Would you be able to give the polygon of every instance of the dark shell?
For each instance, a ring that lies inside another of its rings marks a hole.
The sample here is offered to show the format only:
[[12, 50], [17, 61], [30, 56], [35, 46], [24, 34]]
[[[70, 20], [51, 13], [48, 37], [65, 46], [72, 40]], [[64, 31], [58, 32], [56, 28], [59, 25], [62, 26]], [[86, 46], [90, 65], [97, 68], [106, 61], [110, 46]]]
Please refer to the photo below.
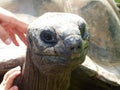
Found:
[[2, 75], [12, 68], [13, 68], [19, 65], [20, 66], [22, 66], [25, 59], [26, 48], [24, 44], [23, 46], [22, 42], [20, 47], [18, 47], [14, 46], [13, 44], [9, 46], [5, 45], [1, 40], [0, 42], [0, 75]]

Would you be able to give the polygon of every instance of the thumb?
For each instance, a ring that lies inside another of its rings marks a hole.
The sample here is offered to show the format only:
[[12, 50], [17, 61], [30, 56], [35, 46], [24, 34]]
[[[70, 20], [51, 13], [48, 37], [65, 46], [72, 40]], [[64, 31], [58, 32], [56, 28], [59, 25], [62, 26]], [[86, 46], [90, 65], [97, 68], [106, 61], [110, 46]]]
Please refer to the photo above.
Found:
[[10, 40], [9, 35], [4, 28], [0, 25], [0, 38], [5, 44], [9, 45], [11, 42], [11, 38]]

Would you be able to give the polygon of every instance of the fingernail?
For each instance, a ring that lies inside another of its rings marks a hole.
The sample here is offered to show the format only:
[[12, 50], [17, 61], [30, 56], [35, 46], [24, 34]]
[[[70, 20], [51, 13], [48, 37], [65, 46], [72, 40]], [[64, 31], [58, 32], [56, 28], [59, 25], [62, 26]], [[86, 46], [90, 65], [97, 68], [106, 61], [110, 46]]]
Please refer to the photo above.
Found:
[[8, 37], [5, 41], [5, 44], [9, 45], [11, 43], [11, 39], [9, 38]]
[[22, 67], [18, 66], [14, 68], [17, 70], [21, 70], [21, 68]]

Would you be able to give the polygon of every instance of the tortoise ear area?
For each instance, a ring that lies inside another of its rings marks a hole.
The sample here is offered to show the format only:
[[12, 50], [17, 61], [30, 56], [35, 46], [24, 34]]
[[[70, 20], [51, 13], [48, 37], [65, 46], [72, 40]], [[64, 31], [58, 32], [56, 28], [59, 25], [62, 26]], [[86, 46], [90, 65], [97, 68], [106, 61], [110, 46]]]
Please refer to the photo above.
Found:
[[31, 50], [33, 45], [32, 38], [31, 34], [28, 29], [27, 36], [27, 40], [28, 46]]
[[88, 28], [86, 23], [81, 23], [79, 24], [79, 28], [81, 35], [82, 39], [85, 40], [89, 40], [89, 35]]
[[29, 35], [28, 37], [27, 35], [27, 40], [28, 46], [31, 50], [33, 48], [31, 48], [33, 44], [32, 45], [32, 40]]

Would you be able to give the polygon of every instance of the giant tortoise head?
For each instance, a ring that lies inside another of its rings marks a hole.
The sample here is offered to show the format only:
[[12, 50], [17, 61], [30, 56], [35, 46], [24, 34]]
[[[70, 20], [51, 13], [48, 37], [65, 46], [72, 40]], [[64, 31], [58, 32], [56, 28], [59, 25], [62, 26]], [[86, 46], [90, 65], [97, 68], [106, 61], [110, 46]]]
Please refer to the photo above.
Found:
[[[68, 13], [47, 13], [43, 15], [39, 17], [39, 18], [29, 25], [28, 32], [28, 37], [27, 35], [28, 41], [28, 50], [29, 48], [31, 52], [31, 56], [29, 56], [35, 59], [32, 62], [40, 69], [47, 69], [43, 71], [50, 71], [54, 69], [54, 70], [59, 68], [64, 67], [63, 69], [67, 68], [65, 67], [73, 68], [80, 64], [84, 61], [86, 53], [87, 53], [89, 41], [88, 27], [84, 19], [83, 20], [80, 16]], [[39, 57], [39, 61], [38, 59]]]
[[28, 30], [27, 36], [28, 44], [26, 58], [26, 60], [24, 64], [22, 74], [19, 81], [18, 79], [18, 85], [20, 89], [21, 90], [68, 90], [68, 89], [70, 85], [71, 72], [82, 63], [85, 59], [86, 54], [88, 49], [89, 41], [88, 27], [85, 21], [79, 16], [74, 14], [68, 13], [55, 13], [51, 12], [53, 13], [47, 13], [39, 17], [39, 18], [29, 25]]

